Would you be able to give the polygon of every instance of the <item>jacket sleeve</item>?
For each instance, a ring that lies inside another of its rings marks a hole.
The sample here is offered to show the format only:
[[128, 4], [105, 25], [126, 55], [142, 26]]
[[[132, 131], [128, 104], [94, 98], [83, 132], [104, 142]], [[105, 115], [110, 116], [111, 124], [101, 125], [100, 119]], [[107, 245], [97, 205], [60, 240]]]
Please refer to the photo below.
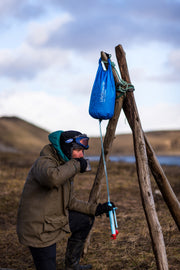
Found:
[[79, 200], [75, 197], [74, 192], [73, 181], [71, 181], [71, 192], [69, 203], [69, 207], [68, 205], [69, 210], [71, 210], [94, 216], [96, 211], [97, 205], [96, 203], [90, 203], [85, 201]]
[[96, 211], [97, 205], [96, 203], [91, 203], [80, 200], [76, 199], [78, 198], [72, 197], [69, 204], [69, 210], [71, 210], [79, 212], [90, 215], [93, 215], [94, 216]]
[[77, 161], [73, 159], [61, 165], [57, 164], [56, 160], [46, 157], [48, 158], [42, 157], [44, 158], [39, 158], [34, 164], [31, 171], [34, 177], [39, 183], [41, 185], [51, 189], [52, 188], [56, 187], [57, 188], [62, 185], [70, 178], [74, 176], [79, 172], [80, 172], [80, 163]]

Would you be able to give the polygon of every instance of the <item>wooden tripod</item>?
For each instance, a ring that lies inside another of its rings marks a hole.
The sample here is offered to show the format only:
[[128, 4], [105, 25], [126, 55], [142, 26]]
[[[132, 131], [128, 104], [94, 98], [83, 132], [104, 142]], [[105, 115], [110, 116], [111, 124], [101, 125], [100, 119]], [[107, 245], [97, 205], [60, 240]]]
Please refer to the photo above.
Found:
[[[152, 241], [152, 245], [156, 261], [157, 269], [162, 270], [168, 270], [168, 265], [165, 246], [161, 228], [156, 211], [152, 192], [149, 171], [149, 167], [151, 171], [166, 203], [179, 229], [180, 229], [180, 204], [175, 195], [163, 171], [149, 142], [144, 133], [142, 128], [133, 92], [127, 92], [126, 97], [122, 96], [116, 100], [114, 116], [109, 120], [104, 140], [104, 146], [105, 160], [107, 161], [110, 150], [115, 136], [115, 132], [121, 109], [123, 108], [125, 115], [132, 130], [134, 146], [134, 150], [136, 159], [136, 164], [138, 179], [143, 207], [148, 225], [150, 236]], [[101, 155], [97, 171], [92, 189], [90, 193], [89, 202], [97, 202], [98, 200], [101, 188], [101, 184], [104, 174], [102, 155]], [[126, 60], [125, 53], [121, 45], [117, 45], [115, 49], [117, 59], [122, 79], [128, 83], [131, 83]], [[116, 84], [120, 81], [114, 69], [113, 68], [113, 73]], [[101, 56], [102, 60], [107, 61], [107, 55], [103, 52], [101, 52]], [[85, 253], [90, 239], [90, 235], [86, 244]]]

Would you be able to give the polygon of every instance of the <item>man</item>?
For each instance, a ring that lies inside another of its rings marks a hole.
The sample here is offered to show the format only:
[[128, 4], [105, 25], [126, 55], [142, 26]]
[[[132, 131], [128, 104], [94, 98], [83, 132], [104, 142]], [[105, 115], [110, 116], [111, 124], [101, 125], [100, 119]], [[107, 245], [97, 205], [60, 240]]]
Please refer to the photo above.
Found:
[[65, 269], [69, 270], [92, 269], [91, 265], [80, 265], [79, 262], [86, 238], [94, 222], [94, 217], [106, 213], [113, 208], [106, 203], [102, 204], [93, 204], [83, 201], [78, 200], [74, 197], [73, 190], [73, 178], [78, 173], [86, 172], [87, 162], [84, 158], [84, 150], [88, 150], [88, 136], [77, 131], [57, 131], [49, 134], [49, 140], [51, 144], [45, 145], [38, 158], [34, 163], [28, 174], [24, 187], [18, 211], [17, 226], [17, 232], [20, 243], [29, 247], [37, 270], [56, 270], [56, 243], [62, 239], [65, 233], [72, 232], [68, 240], [65, 258]]

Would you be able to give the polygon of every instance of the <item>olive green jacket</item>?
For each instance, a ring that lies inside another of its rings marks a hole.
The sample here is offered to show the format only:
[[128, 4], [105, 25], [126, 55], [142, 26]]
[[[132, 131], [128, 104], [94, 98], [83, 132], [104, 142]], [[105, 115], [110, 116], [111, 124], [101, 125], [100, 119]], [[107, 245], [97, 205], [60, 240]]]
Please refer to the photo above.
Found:
[[69, 232], [68, 217], [68, 209], [73, 210], [91, 215], [95, 215], [95, 212], [97, 205], [82, 201], [76, 199], [73, 194], [73, 179], [76, 174], [80, 172], [80, 164], [77, 160], [73, 159], [66, 162], [59, 156], [52, 144], [49, 144], [44, 147], [40, 154], [40, 156], [35, 162], [30, 170], [25, 183], [18, 210], [17, 225], [17, 232], [20, 243], [28, 246], [37, 247], [43, 247], [51, 245], [61, 240], [65, 232]]

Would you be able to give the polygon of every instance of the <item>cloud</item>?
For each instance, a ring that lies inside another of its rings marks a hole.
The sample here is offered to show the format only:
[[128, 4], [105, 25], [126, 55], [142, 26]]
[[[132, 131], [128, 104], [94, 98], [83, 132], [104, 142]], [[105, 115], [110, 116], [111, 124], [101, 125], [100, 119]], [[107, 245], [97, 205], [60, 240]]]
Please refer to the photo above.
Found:
[[180, 20], [180, 3], [176, 1], [172, 1], [170, 2], [162, 0], [158, 2], [154, 0], [150, 2], [138, 1], [112, 1], [107, 3], [107, 1], [91, 1], [91, 4], [87, 6], [87, 2], [81, 0], [77, 2], [67, 1], [52, 1], [52, 5], [57, 6], [74, 17], [74, 21], [67, 23], [62, 31], [58, 29], [50, 34], [48, 39], [45, 44], [47, 46], [51, 46], [67, 48], [72, 48], [72, 47], [78, 51], [82, 51], [94, 50], [98, 47], [111, 46], [112, 42], [115, 43], [120, 41], [128, 46], [140, 42], [145, 44], [151, 40], [170, 43], [179, 47], [180, 35], [180, 30], [179, 26]]
[[46, 11], [44, 5], [42, 5], [41, 1], [36, 1], [18, 0], [7, 0], [5, 1], [1, 1], [0, 4], [0, 21], [1, 21], [6, 25], [10, 23], [9, 20], [27, 21], [31, 19], [36, 18], [46, 13]]
[[176, 0], [169, 1], [161, 0], [158, 1], [154, 0], [150, 1], [136, 0], [117, 0], [111, 1], [103, 0], [95, 1], [97, 0], [87, 1], [81, 0], [77, 1], [57, 0], [40, 0], [36, 1], [28, 0], [8, 0], [0, 2], [0, 20], [9, 23], [8, 21], [28, 21], [34, 19], [43, 18], [47, 15], [53, 12], [57, 14], [67, 13], [74, 17], [74, 21], [65, 26], [63, 33], [58, 31], [50, 36], [47, 45], [51, 45], [58, 46], [60, 40], [63, 46], [72, 47], [71, 43], [73, 42], [77, 49], [83, 49], [91, 47], [96, 49], [97, 41], [100, 46], [106, 42], [108, 45], [112, 39], [116, 42], [117, 38], [123, 42], [129, 43], [129, 39], [131, 39], [131, 43], [139, 41], [143, 42], [147, 42], [152, 39], [171, 43], [178, 46], [180, 38], [180, 31], [179, 27], [180, 19], [180, 2]]
[[35, 78], [39, 73], [53, 65], [58, 63], [58, 65], [62, 68], [66, 66], [68, 62], [69, 57], [67, 52], [59, 50], [42, 48], [40, 49], [34, 49], [27, 44], [23, 44], [23, 45], [16, 49], [10, 49], [0, 50], [0, 75], [2, 76], [11, 78], [15, 80], [30, 79], [28, 80]]
[[170, 54], [168, 59], [168, 63], [173, 70], [174, 72], [175, 75], [176, 73], [176, 78], [179, 79], [180, 79], [180, 75], [179, 77], [180, 71], [180, 49], [176, 49], [178, 50], [173, 50]]
[[[149, 2], [141, 0], [111, 1], [102, 0], [98, 1], [93, 0], [88, 2], [83, 0], [76, 1], [58, 0], [40, 0], [36, 1], [16, 0], [8, 0], [0, 2], [0, 20], [6, 22], [6, 25], [14, 25], [14, 21], [20, 22], [21, 21], [25, 22], [41, 19], [42, 24], [34, 32], [31, 42], [38, 46], [43, 45], [49, 47], [53, 47], [77, 50], [80, 53], [95, 50], [99, 47], [104, 48], [108, 48], [117, 43], [125, 44], [126, 47], [130, 47], [134, 44], [139, 43], [146, 44], [151, 41], [156, 41], [168, 43], [178, 47], [180, 40], [180, 30], [179, 26], [180, 22], [180, 2], [175, 0], [169, 1], [161, 0], [159, 1], [153, 0]], [[45, 18], [52, 18], [53, 12], [55, 17], [61, 17], [63, 13], [68, 14], [69, 20], [66, 17], [66, 23], [64, 23], [63, 28], [61, 23], [57, 23], [55, 28], [51, 28], [52, 25], [47, 25], [47, 31], [43, 25], [45, 22]], [[37, 33], [40, 33], [39, 38]]]
[[180, 104], [159, 103], [152, 106], [140, 107], [139, 109], [139, 113], [142, 124], [143, 129], [147, 131], [152, 130], [167, 130], [172, 129], [179, 130], [180, 128], [180, 116], [179, 118], [180, 112]]
[[43, 46], [48, 40], [50, 35], [52, 35], [52, 33], [59, 31], [63, 31], [63, 25], [73, 20], [72, 16], [71, 16], [67, 13], [66, 13], [54, 18], [41, 23], [35, 22], [30, 23], [29, 26], [29, 33], [27, 39], [26, 38], [27, 42], [28, 43], [32, 46], [37, 47]]
[[133, 81], [137, 82], [146, 82], [147, 86], [150, 83], [161, 83], [160, 89], [162, 87], [162, 83], [166, 85], [178, 83], [180, 80], [179, 72], [180, 74], [180, 49], [173, 48], [170, 44], [166, 44], [157, 42], [150, 42], [145, 46], [137, 44], [130, 49], [127, 49], [126, 55], [129, 65], [130, 74]]
[[[74, 1], [61, 0], [63, 1], [51, 0], [28, 1], [20, 0], [8, 0], [0, 6], [0, 15], [4, 12], [9, 19], [13, 18], [17, 20], [21, 18], [41, 19], [38, 23], [30, 25], [31, 29], [31, 33], [28, 37], [27, 43], [34, 46], [43, 46], [49, 48], [53, 47], [68, 50], [72, 50], [85, 54], [96, 51], [100, 48], [106, 50], [120, 43], [129, 48], [136, 44], [140, 44], [143, 46], [148, 43], [154, 41], [171, 44], [178, 47], [180, 40], [180, 30], [179, 26], [180, 22], [180, 3], [177, 1], [166, 1], [162, 0], [158, 1], [153, 0], [149, 2], [136, 0], [132, 1], [128, 0], [124, 1], [108, 1], [104, 0], [98, 1], [93, 0], [88, 3], [84, 0]], [[46, 23], [46, 19], [52, 19], [53, 11], [56, 18]]]
[[[161, 68], [158, 69], [162, 71], [153, 75], [152, 73], [145, 78], [152, 81], [166, 82], [166, 84], [169, 83], [175, 83], [180, 81], [180, 49], [171, 49], [166, 56], [166, 59], [164, 59], [164, 71], [163, 73]], [[166, 69], [165, 67], [166, 65]], [[157, 70], [157, 67], [156, 68]]]

